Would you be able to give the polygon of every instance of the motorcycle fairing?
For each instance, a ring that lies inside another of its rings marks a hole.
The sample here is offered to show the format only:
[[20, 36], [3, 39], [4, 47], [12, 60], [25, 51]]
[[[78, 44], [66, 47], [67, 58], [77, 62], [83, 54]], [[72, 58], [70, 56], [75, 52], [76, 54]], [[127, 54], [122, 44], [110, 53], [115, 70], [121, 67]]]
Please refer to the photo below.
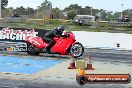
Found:
[[67, 53], [68, 48], [72, 45], [73, 41], [71, 38], [62, 38], [61, 40], [60, 38], [52, 48], [52, 52], [61, 54], [62, 55], [68, 54]]
[[33, 44], [34, 46], [41, 49], [42, 48], [48, 47], [46, 46], [49, 45], [45, 42], [42, 41], [44, 40], [40, 37], [36, 36], [37, 37], [27, 36], [26, 38], [26, 42]]

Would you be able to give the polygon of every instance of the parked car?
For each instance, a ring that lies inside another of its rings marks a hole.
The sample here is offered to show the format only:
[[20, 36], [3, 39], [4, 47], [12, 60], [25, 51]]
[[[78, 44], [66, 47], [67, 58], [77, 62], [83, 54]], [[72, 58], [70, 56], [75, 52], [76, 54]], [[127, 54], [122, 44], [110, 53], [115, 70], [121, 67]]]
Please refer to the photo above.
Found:
[[95, 21], [95, 16], [87, 15], [76, 15], [74, 18], [74, 23], [81, 25], [88, 25], [90, 23]]

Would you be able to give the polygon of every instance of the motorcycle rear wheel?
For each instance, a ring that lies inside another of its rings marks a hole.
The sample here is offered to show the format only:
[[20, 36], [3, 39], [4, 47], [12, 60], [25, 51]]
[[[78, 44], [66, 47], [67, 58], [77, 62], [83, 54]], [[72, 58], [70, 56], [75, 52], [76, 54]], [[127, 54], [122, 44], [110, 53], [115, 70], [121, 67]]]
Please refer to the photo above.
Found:
[[27, 53], [31, 55], [39, 55], [41, 53], [40, 49], [36, 48], [36, 47], [29, 43], [27, 43]]
[[76, 58], [80, 57], [80, 55], [81, 57], [84, 52], [84, 48], [82, 44], [80, 43], [75, 43], [75, 44], [71, 46], [70, 50], [70, 54], [74, 56]]

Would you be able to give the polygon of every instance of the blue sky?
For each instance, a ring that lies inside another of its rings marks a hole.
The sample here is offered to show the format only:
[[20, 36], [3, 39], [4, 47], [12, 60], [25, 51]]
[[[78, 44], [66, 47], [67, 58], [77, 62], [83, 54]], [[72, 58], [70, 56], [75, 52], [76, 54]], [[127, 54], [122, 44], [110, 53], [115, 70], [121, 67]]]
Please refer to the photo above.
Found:
[[[69, 6], [71, 4], [77, 4], [83, 7], [87, 6], [91, 6], [91, 7], [100, 9], [104, 9], [108, 11], [115, 11], [113, 12], [117, 11], [121, 11], [129, 8], [132, 9], [132, 0], [49, 0], [47, 1], [51, 1], [53, 5], [53, 7], [57, 7], [61, 9], [65, 9], [64, 8]], [[27, 7], [37, 8], [37, 6], [38, 6], [45, 0], [8, 0], [9, 2], [8, 7], [14, 7], [14, 8], [22, 6]], [[123, 4], [125, 5], [121, 6], [122, 2]]]

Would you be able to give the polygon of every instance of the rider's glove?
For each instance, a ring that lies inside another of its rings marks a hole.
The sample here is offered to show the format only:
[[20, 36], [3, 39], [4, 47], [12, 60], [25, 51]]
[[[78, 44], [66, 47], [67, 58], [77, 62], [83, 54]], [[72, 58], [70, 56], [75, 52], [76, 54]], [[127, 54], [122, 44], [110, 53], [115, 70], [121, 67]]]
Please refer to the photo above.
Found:
[[68, 34], [63, 35], [67, 38], [71, 35]]

